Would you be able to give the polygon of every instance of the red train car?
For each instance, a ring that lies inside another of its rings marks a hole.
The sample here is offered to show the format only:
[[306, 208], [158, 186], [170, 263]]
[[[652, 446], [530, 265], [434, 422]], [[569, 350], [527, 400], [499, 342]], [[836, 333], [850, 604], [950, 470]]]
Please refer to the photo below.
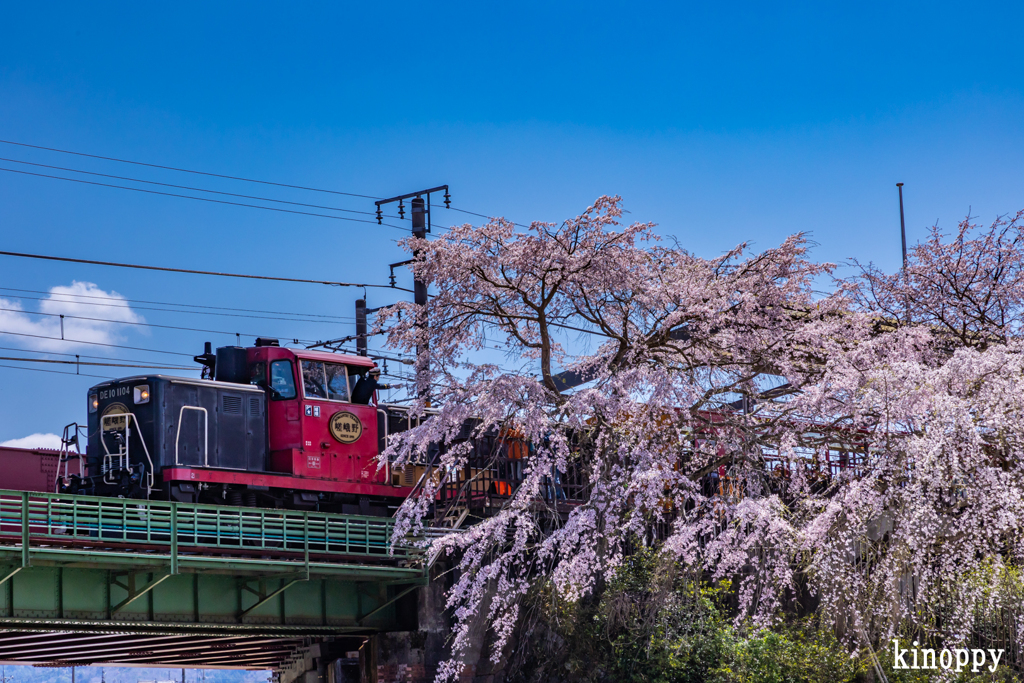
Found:
[[24, 491], [53, 492], [56, 484], [60, 455], [59, 451], [47, 449], [29, 449], [0, 446], [0, 488]]

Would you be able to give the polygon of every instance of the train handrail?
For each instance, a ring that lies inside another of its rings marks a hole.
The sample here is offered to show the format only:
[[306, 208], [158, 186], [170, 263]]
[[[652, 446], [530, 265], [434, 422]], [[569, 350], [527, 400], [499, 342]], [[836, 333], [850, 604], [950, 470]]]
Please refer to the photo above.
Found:
[[[377, 409], [377, 413], [383, 415], [384, 435], [384, 439], [385, 451], [388, 446], [389, 429], [388, 422], [388, 412], [384, 409], [378, 406]], [[385, 460], [385, 480], [389, 485], [391, 482], [391, 473], [390, 460]]]
[[[144, 453], [149, 464], [149, 469], [146, 476], [147, 496], [151, 494], [154, 482], [154, 469], [153, 462], [144, 439], [141, 433], [142, 431], [137, 418], [131, 411], [123, 413], [113, 413], [101, 415], [100, 420], [100, 442], [104, 449], [106, 456], [111, 457], [115, 454], [110, 453], [104, 437], [106, 420], [116, 417], [125, 417], [125, 435], [123, 456], [128, 464], [127, 470], [131, 471], [130, 456], [130, 424], [133, 419], [139, 432], [139, 440], [142, 444]], [[104, 474], [104, 483], [114, 483], [107, 482]], [[119, 450], [118, 455], [123, 455]]]
[[[63, 477], [66, 481], [70, 481], [70, 462], [72, 455], [79, 460], [79, 477], [84, 478], [85, 472], [84, 458], [85, 454], [81, 452], [78, 443], [78, 438], [83, 431], [88, 439], [88, 431], [74, 422], [67, 425], [62, 430], [61, 445], [58, 457], [58, 465], [54, 482], [54, 490], [57, 490], [58, 483], [61, 479], [63, 469]], [[73, 442], [75, 446], [75, 452], [71, 453], [70, 448]], [[69, 432], [74, 432], [70, 437]]]
[[424, 555], [415, 538], [392, 544], [395, 522], [392, 518], [302, 511], [228, 506], [0, 490], [0, 547], [21, 544], [27, 534], [37, 543], [53, 548], [87, 545], [115, 553], [174, 551], [181, 554], [207, 555], [218, 553], [258, 556], [277, 555], [298, 556], [308, 551], [330, 563], [350, 562], [353, 557], [370, 558], [384, 562], [404, 561], [418, 563]]

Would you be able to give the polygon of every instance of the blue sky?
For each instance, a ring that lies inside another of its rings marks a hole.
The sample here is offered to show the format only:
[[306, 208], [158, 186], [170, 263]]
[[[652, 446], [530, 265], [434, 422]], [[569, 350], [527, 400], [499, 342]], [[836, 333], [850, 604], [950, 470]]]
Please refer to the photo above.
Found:
[[[900, 260], [896, 181], [905, 182], [908, 236], [912, 243], [934, 222], [951, 229], [969, 210], [983, 222], [1024, 207], [1024, 74], [1015, 38], [1024, 11], [1016, 5], [963, 6], [935, 3], [837, 5], [764, 3], [450, 3], [294, 3], [247, 3], [5, 4], [0, 29], [0, 139], [161, 164], [382, 197], [447, 182], [456, 207], [517, 220], [558, 220], [577, 214], [600, 194], [621, 194], [632, 219], [657, 222], [658, 230], [700, 255], [713, 256], [745, 240], [767, 248], [797, 230], [811, 232], [819, 259], [841, 262], [853, 257], [895, 268]], [[103, 188], [0, 171], [0, 250], [295, 277], [386, 283], [389, 263], [406, 258], [395, 244], [402, 230]], [[360, 291], [129, 271], [0, 257], [0, 307], [72, 312], [68, 306], [14, 296], [49, 298], [51, 290], [88, 294], [86, 283], [130, 301], [131, 310], [76, 306], [74, 314], [226, 332], [221, 334], [97, 323], [79, 334], [148, 351], [68, 344], [0, 334], [0, 356], [68, 359], [38, 351], [89, 354], [103, 359], [190, 362], [147, 350], [199, 353], [205, 339], [220, 345], [259, 334], [313, 340], [353, 334], [351, 320], [296, 322], [150, 310], [171, 303], [349, 317]], [[59, 431], [65, 423], [84, 420], [86, 389], [98, 379], [0, 367], [0, 441]], [[288, 190], [145, 168], [0, 144], [0, 157], [177, 184], [372, 212], [369, 199]], [[0, 330], [56, 334], [53, 319], [0, 310]], [[370, 307], [390, 303], [403, 292], [369, 291]], [[0, 167], [71, 176], [67, 173], [0, 161]], [[438, 223], [461, 222], [467, 215], [438, 210]]]

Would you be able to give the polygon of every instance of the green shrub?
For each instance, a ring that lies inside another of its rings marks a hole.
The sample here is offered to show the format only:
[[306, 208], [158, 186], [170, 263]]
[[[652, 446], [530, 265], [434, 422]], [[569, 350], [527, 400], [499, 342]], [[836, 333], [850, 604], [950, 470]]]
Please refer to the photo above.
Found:
[[808, 620], [773, 630], [736, 630], [723, 607], [731, 589], [727, 581], [714, 587], [693, 577], [675, 565], [661, 560], [653, 550], [644, 549], [631, 556], [598, 597], [571, 604], [560, 600], [549, 585], [534, 596], [541, 622], [530, 629], [524, 652], [527, 659], [510, 680], [585, 683], [852, 683], [863, 668], [859, 660], [853, 659], [828, 630], [819, 629]]
[[709, 683], [852, 683], [865, 668], [858, 657], [852, 658], [829, 630], [817, 628], [810, 620], [773, 630], [755, 630], [742, 635], [730, 629], [728, 643], [719, 666], [708, 679]]

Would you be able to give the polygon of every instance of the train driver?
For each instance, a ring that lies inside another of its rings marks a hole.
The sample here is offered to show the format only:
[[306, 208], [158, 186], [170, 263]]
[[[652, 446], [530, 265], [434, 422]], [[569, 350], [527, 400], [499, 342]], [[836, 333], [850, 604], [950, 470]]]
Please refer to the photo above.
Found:
[[380, 374], [381, 372], [379, 368], [372, 368], [369, 372], [360, 377], [352, 391], [352, 402], [359, 404], [368, 404], [373, 396], [375, 391], [381, 389], [391, 389], [390, 385], [379, 383]]

